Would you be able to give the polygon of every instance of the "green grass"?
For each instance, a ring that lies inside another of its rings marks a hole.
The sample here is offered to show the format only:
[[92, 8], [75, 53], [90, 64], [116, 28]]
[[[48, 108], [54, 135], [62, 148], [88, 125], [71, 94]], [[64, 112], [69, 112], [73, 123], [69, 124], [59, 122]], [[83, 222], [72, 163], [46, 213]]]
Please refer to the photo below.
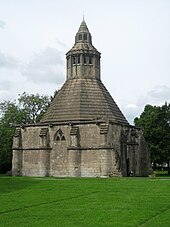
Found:
[[170, 226], [170, 179], [161, 178], [110, 178], [106, 179], [97, 178], [93, 179], [81, 178], [65, 178], [61, 179], [57, 178], [41, 178], [19, 177], [10, 177], [0, 176], [0, 226], [21, 227], [27, 226], [46, 227], [50, 226], [75, 227], [116, 226], [116, 227], [127, 226], [131, 227], [136, 226], [150, 226], [157, 227]]

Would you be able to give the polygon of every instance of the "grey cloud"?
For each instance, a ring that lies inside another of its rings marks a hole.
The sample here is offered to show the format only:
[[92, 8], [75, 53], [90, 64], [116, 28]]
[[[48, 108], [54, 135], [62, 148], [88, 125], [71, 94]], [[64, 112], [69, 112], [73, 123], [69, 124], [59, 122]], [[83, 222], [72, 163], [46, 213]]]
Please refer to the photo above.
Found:
[[158, 102], [170, 101], [170, 87], [169, 87], [165, 85], [159, 85], [157, 86], [156, 86], [149, 92], [148, 93], [149, 96], [153, 101]]
[[139, 97], [138, 98], [135, 104], [124, 104], [126, 105], [122, 106], [122, 110], [129, 122], [133, 124], [133, 121], [135, 117], [139, 117], [140, 115], [144, 110], [144, 108], [147, 104], [159, 106], [163, 105], [166, 102], [164, 101], [170, 102], [170, 87], [166, 85], [158, 85], [154, 87], [148, 92], [144, 95]]
[[130, 104], [122, 106], [122, 108], [121, 108], [126, 117], [130, 124], [133, 124], [134, 120], [134, 118], [138, 116], [139, 114], [139, 107], [138, 107], [134, 104]]
[[5, 55], [4, 53], [0, 52], [0, 68], [16, 68], [18, 65], [18, 63], [16, 59], [10, 56]]
[[0, 84], [0, 102], [5, 101], [3, 100], [8, 100], [8, 99], [12, 85], [12, 83], [11, 82], [7, 80], [3, 80], [4, 78], [5, 77], [1, 78], [0, 79], [1, 83]]
[[55, 40], [58, 45], [61, 46], [64, 50], [68, 48], [66, 44], [61, 41], [57, 38]]
[[44, 83], [48, 82], [49, 83], [57, 83], [59, 84], [63, 82], [64, 76], [63, 69], [64, 71], [64, 62], [62, 58], [63, 54], [55, 48], [47, 47], [47, 48], [43, 50], [39, 53], [34, 53], [31, 60], [30, 61], [22, 71], [22, 74], [29, 80], [33, 82]]
[[6, 22], [2, 20], [0, 20], [0, 28], [5, 28]]
[[144, 111], [144, 107], [148, 104], [159, 106], [163, 105], [166, 102], [164, 101], [170, 102], [170, 87], [169, 87], [165, 85], [157, 85], [145, 95], [138, 97], [136, 104], [132, 105], [132, 104], [125, 105], [122, 109], [130, 123], [133, 123], [133, 121], [135, 117], [139, 117], [142, 112]]
[[11, 82], [9, 81], [4, 80], [6, 81], [1, 81], [0, 86], [0, 90], [9, 90], [11, 86]]

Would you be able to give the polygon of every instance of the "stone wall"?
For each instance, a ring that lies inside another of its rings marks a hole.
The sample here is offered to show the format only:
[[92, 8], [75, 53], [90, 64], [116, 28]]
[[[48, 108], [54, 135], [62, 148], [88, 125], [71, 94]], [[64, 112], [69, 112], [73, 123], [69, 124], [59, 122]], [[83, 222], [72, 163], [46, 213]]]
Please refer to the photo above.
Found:
[[91, 177], [114, 176], [127, 176], [129, 171], [132, 170], [135, 175], [147, 175], [148, 152], [141, 131], [133, 127], [123, 126], [109, 122], [95, 122], [57, 125], [27, 125], [16, 129], [16, 134], [13, 143], [13, 175], [40, 176], [60, 176], [64, 177], [68, 176], [75, 177]]

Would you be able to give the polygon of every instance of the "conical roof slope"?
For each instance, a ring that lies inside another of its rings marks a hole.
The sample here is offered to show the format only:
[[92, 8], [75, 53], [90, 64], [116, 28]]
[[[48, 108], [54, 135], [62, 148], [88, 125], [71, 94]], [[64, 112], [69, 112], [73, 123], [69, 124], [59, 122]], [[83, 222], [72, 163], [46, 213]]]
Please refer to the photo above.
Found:
[[71, 80], [67, 80], [52, 102], [47, 112], [41, 122], [47, 122], [70, 121], [81, 121], [88, 120], [103, 119], [107, 119], [115, 121], [119, 123], [129, 124], [125, 118], [118, 107], [105, 87], [101, 81], [96, 79], [73, 79]]
[[[111, 120], [118, 123], [123, 124], [129, 124], [117, 105], [103, 84], [100, 79], [100, 53], [96, 49], [92, 50], [87, 46], [93, 47], [91, 41], [91, 36], [84, 19], [76, 35], [75, 44], [71, 50], [67, 54], [67, 79], [63, 86], [54, 98], [46, 113], [41, 121], [43, 123], [65, 122], [76, 121], [103, 120]], [[81, 44], [81, 49], [79, 49], [74, 47]], [[86, 48], [82, 49], [83, 48], [83, 44], [85, 44]]]

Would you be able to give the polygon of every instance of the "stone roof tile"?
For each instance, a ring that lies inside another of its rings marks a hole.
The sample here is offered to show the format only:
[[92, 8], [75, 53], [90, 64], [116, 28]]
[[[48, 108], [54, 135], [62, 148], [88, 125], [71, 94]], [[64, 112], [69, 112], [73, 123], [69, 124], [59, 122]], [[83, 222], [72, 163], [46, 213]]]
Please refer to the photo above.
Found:
[[88, 78], [84, 79], [77, 78], [71, 79], [66, 81], [61, 89], [55, 97], [52, 102], [49, 108], [41, 121], [42, 123], [64, 121], [79, 121], [84, 120], [105, 119], [112, 120], [118, 123], [128, 124], [128, 123], [124, 116], [115, 102], [101, 81], [97, 79]]

